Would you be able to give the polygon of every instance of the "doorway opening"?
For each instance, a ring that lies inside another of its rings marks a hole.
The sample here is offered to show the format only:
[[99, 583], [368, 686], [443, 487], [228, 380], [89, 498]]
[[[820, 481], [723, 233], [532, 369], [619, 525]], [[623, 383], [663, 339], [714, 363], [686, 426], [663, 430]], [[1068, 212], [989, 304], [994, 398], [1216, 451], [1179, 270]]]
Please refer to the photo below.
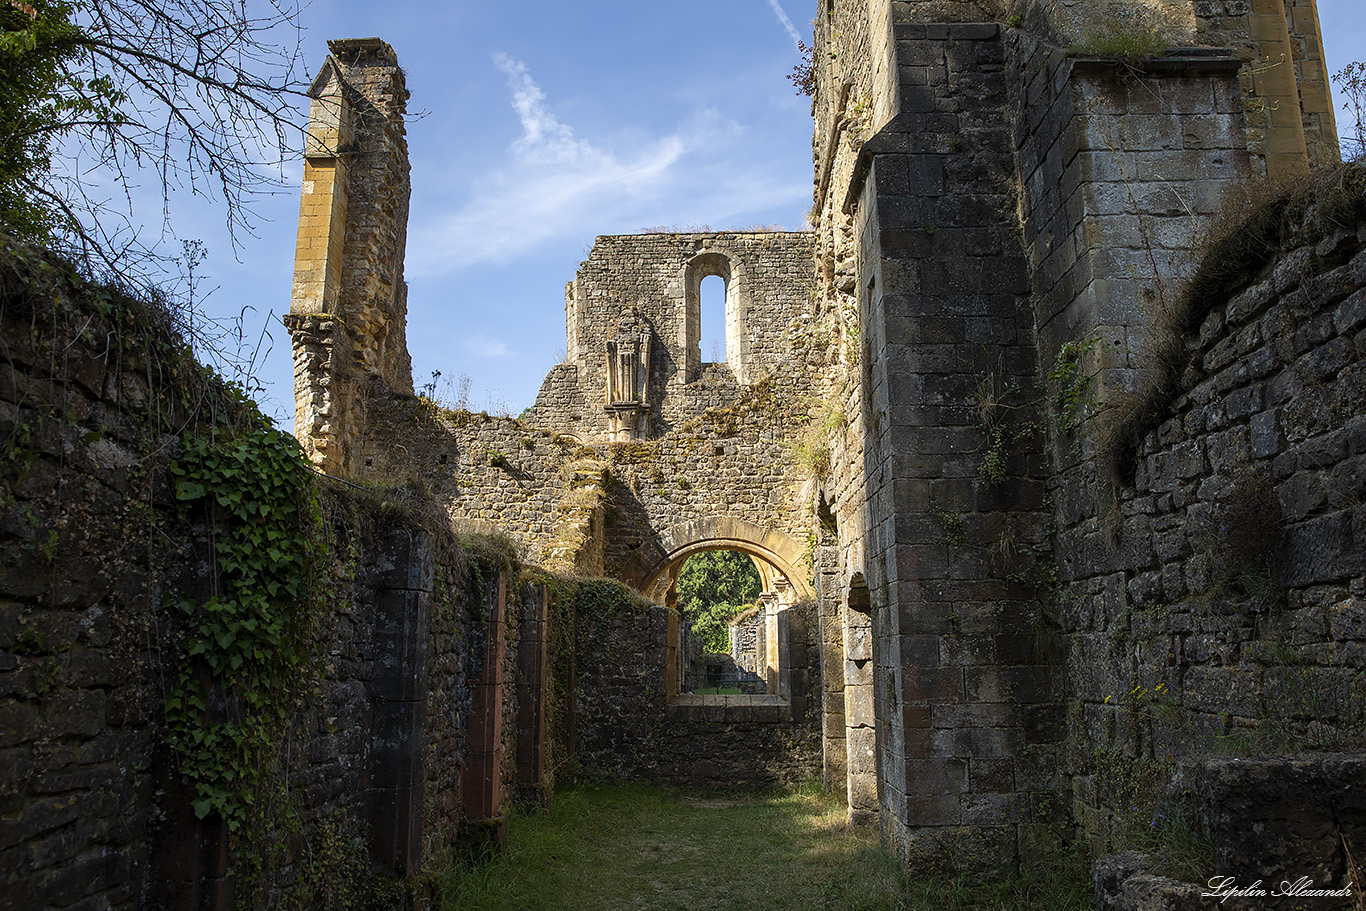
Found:
[[739, 550], [718, 548], [695, 552], [671, 568], [667, 603], [675, 609], [669, 645], [670, 662], [677, 685], [673, 693], [712, 696], [787, 696], [789, 689], [789, 609], [796, 599], [786, 577], [767, 561]]

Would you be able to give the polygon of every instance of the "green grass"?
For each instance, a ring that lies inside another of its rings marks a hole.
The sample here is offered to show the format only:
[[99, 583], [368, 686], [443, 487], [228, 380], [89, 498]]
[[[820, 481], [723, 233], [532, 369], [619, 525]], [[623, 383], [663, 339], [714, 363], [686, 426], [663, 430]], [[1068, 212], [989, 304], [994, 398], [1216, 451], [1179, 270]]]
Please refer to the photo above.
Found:
[[1064, 864], [1054, 879], [989, 886], [964, 877], [954, 880], [906, 878], [897, 860], [879, 848], [875, 832], [847, 828], [843, 804], [813, 788], [755, 797], [693, 795], [638, 785], [586, 786], [556, 794], [550, 810], [513, 816], [507, 847], [494, 855], [468, 860], [441, 879], [439, 908], [448, 911], [554, 911], [579, 909], [671, 911], [763, 911], [767, 909], [828, 909], [832, 911], [942, 911], [1080, 909], [1092, 906], [1086, 871], [1077, 864]]

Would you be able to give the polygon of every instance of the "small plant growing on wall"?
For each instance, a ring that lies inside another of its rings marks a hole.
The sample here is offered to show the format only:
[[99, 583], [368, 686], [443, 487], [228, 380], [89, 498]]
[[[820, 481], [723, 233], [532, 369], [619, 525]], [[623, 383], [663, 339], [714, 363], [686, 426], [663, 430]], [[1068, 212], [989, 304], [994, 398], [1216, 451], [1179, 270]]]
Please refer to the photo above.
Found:
[[1047, 376], [1053, 388], [1054, 402], [1060, 421], [1067, 432], [1075, 430], [1085, 418], [1087, 409], [1094, 401], [1090, 393], [1092, 375], [1085, 373], [1083, 364], [1086, 358], [1096, 345], [1096, 338], [1069, 341], [1062, 346]]
[[797, 47], [802, 59], [792, 69], [787, 78], [796, 90], [796, 94], [810, 97], [814, 96], [816, 87], [816, 77], [814, 65], [814, 48], [799, 40]]
[[1171, 41], [1161, 28], [1145, 21], [1133, 21], [1126, 23], [1114, 23], [1105, 32], [1088, 34], [1082, 41], [1066, 48], [1068, 56], [1107, 58], [1119, 63], [1127, 71], [1133, 72], [1146, 60], [1160, 56], [1170, 47]]
[[978, 469], [979, 479], [995, 487], [1005, 481], [1009, 444], [1014, 440], [1021, 440], [1033, 430], [1027, 423], [1010, 428], [1004, 421], [1008, 412], [1022, 406], [1017, 401], [1022, 391], [1018, 382], [1004, 384], [995, 372], [988, 372], [979, 383], [973, 394], [973, 406], [984, 434], [983, 453]]
[[830, 400], [817, 400], [812, 403], [807, 422], [799, 431], [796, 437], [788, 443], [798, 466], [804, 476], [815, 481], [826, 481], [830, 476], [832, 467], [831, 436], [847, 427], [847, 419], [838, 404]]
[[944, 535], [945, 541], [951, 550], [956, 551], [965, 546], [967, 542], [964, 527], [964, 518], [961, 513], [931, 508], [930, 513], [939, 524]]
[[1344, 159], [1355, 161], [1366, 157], [1366, 63], [1353, 62], [1331, 76], [1331, 80], [1345, 100], [1341, 108], [1349, 114], [1349, 132], [1340, 138]]
[[[1099, 341], [1093, 337], [1067, 342], [1062, 346], [1047, 373], [1051, 402], [1060, 434], [1064, 436], [1075, 434], [1096, 409], [1097, 404], [1093, 389], [1094, 373], [1088, 373], [1085, 368], [1086, 362]], [[1075, 440], [1074, 452], [1079, 455], [1080, 440]]]
[[1264, 609], [1279, 601], [1280, 590], [1275, 581], [1275, 556], [1283, 526], [1279, 499], [1275, 484], [1266, 466], [1243, 463], [1233, 472], [1227, 493], [1199, 533], [1199, 537], [1208, 549], [1211, 571], [1209, 595], [1213, 597], [1239, 597], [1251, 600]]

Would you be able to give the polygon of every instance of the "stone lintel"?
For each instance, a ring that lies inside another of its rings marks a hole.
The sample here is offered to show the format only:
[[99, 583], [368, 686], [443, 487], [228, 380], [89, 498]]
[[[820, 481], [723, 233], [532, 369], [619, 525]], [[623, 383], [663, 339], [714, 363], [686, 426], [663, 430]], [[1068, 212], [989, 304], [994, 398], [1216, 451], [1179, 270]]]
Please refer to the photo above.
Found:
[[1150, 58], [1132, 66], [1110, 57], [1071, 57], [1071, 73], [1079, 75], [1099, 74], [1104, 75], [1127, 74], [1134, 72], [1148, 76], [1180, 76], [1202, 74], [1224, 74], [1234, 77], [1243, 63], [1229, 48], [1174, 48], [1159, 56]]

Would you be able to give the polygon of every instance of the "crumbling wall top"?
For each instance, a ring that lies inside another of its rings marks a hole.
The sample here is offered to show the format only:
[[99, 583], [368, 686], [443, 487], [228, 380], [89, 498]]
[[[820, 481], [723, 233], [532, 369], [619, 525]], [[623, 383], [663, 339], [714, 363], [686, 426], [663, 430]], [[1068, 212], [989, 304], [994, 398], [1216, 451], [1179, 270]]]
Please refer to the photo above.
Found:
[[[653, 438], [708, 407], [723, 405], [742, 388], [768, 375], [792, 356], [787, 331], [810, 305], [814, 233], [806, 231], [737, 231], [733, 232], [671, 232], [600, 236], [566, 291], [567, 355], [584, 408], [575, 415], [561, 414], [568, 390], [544, 388], [530, 419], [534, 424], [595, 442]], [[612, 396], [613, 378], [609, 363], [621, 368], [619, 348], [613, 362], [608, 356], [620, 333], [624, 313], [645, 322], [648, 338], [636, 350], [640, 387], [633, 401], [640, 405], [626, 415]], [[714, 355], [702, 350], [701, 282], [715, 275], [725, 284], [725, 326], [708, 326], [708, 336], [724, 334], [725, 350]]]
[[328, 48], [332, 55], [347, 65], [386, 63], [398, 67], [398, 57], [391, 45], [377, 37], [334, 39], [328, 41]]

